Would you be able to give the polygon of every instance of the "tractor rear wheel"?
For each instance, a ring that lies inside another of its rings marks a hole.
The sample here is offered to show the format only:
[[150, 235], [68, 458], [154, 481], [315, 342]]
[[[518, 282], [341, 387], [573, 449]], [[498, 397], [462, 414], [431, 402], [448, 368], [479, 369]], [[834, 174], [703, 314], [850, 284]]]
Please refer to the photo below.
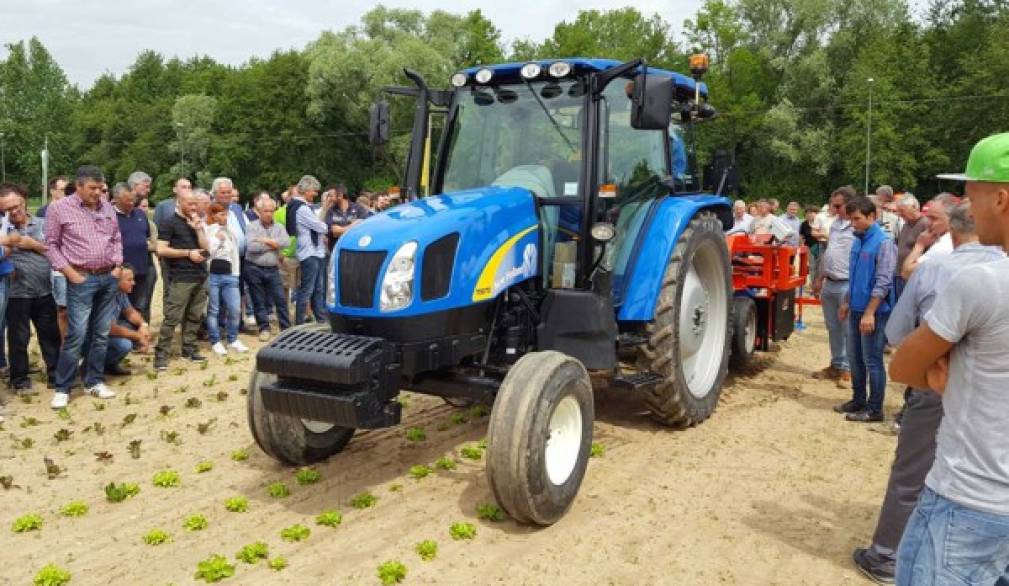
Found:
[[[268, 455], [284, 464], [293, 465], [304, 465], [322, 461], [344, 449], [354, 434], [354, 429], [323, 422], [306, 420], [300, 418], [267, 411], [262, 402], [262, 386], [277, 381], [276, 375], [253, 370], [248, 387], [247, 410], [249, 428], [257, 445]], [[326, 325], [313, 324], [298, 327], [328, 329]]]
[[648, 341], [639, 347], [638, 368], [658, 373], [664, 379], [646, 395], [646, 403], [655, 418], [665, 425], [692, 426], [708, 418], [716, 407], [727, 370], [730, 339], [730, 301], [732, 293], [728, 252], [721, 223], [713, 213], [702, 212], [693, 218], [681, 235], [668, 262], [653, 321], [647, 325]]
[[732, 318], [733, 324], [732, 344], [729, 367], [737, 371], [746, 367], [750, 362], [753, 356], [756, 344], [757, 316], [756, 304], [750, 297], [734, 297], [733, 302], [733, 314]]
[[487, 475], [490, 486], [499, 505], [516, 521], [546, 526], [555, 523], [565, 514], [576, 496], [585, 473], [591, 448], [594, 414], [592, 387], [586, 370], [579, 361], [559, 352], [547, 351], [525, 354], [508, 372], [497, 394], [490, 419], [487, 453]]

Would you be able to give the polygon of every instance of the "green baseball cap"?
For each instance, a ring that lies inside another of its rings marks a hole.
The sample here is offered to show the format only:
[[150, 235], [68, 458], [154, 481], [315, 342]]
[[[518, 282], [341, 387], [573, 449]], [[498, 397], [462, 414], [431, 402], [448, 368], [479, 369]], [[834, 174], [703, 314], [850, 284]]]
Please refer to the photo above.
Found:
[[975, 181], [999, 183], [1009, 183], [1009, 133], [1001, 133], [986, 137], [977, 143], [973, 148], [970, 154], [965, 172], [961, 174], [938, 174], [937, 178], [964, 181]]

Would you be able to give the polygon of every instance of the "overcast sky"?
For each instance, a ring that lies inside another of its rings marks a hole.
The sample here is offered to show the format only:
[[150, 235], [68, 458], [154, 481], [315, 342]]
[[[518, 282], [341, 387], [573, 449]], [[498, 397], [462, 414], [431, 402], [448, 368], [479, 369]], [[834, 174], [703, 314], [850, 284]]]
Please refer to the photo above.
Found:
[[[0, 43], [5, 44], [38, 36], [73, 82], [86, 89], [102, 73], [122, 74], [142, 50], [152, 49], [165, 56], [186, 58], [203, 53], [222, 63], [239, 65], [253, 56], [267, 56], [276, 49], [302, 48], [325, 30], [339, 30], [360, 22], [360, 17], [378, 3], [355, 0], [202, 0], [0, 0]], [[415, 8], [427, 12], [449, 6], [452, 12], [463, 13], [479, 8], [501, 30], [503, 39], [529, 38], [539, 41], [549, 36], [557, 22], [574, 19], [577, 9], [613, 9], [631, 4], [646, 15], [657, 13], [679, 31], [685, 18], [693, 18], [702, 0], [595, 0], [573, 3], [556, 0], [512, 0], [496, 2], [413, 0], [408, 1], [388, 0], [381, 3], [389, 7]], [[6, 57], [6, 49], [0, 49], [0, 57]]]

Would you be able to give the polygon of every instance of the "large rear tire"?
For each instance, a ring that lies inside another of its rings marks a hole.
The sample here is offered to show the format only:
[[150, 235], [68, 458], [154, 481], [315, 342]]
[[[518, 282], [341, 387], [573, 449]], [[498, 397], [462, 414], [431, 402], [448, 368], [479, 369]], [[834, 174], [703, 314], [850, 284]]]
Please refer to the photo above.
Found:
[[554, 523], [565, 514], [577, 494], [587, 467], [591, 446], [594, 416], [594, 408], [591, 382], [583, 365], [577, 360], [559, 352], [547, 351], [526, 354], [508, 372], [497, 394], [490, 419], [487, 454], [487, 475], [490, 486], [499, 505], [516, 521], [546, 526]]
[[668, 262], [653, 321], [647, 325], [648, 342], [639, 347], [639, 368], [660, 374], [664, 379], [646, 395], [646, 402], [654, 417], [665, 425], [692, 426], [708, 418], [716, 407], [727, 371], [730, 339], [730, 300], [732, 292], [728, 252], [721, 223], [713, 213], [703, 212], [694, 217], [681, 235]]
[[757, 326], [757, 312], [755, 302], [748, 297], [734, 297], [733, 302], [733, 313], [732, 344], [729, 365], [735, 372], [744, 369], [751, 361], [755, 351]]
[[[257, 445], [268, 455], [284, 464], [298, 466], [322, 461], [343, 450], [351, 439], [355, 430], [323, 422], [313, 421], [267, 411], [262, 402], [262, 386], [277, 381], [276, 375], [253, 370], [248, 387], [247, 410], [249, 428]], [[315, 324], [298, 327], [309, 329], [329, 329], [324, 325]]]

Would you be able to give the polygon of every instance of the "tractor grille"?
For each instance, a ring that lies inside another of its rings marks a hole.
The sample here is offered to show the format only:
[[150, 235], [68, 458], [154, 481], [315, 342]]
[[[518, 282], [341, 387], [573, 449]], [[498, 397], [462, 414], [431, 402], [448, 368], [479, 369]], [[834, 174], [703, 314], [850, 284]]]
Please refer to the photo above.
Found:
[[421, 281], [421, 299], [425, 301], [442, 298], [448, 295], [456, 251], [459, 238], [459, 233], [453, 233], [434, 242], [425, 249], [423, 260], [423, 269]]
[[374, 295], [377, 284], [377, 277], [387, 255], [386, 251], [364, 251], [342, 250], [339, 252], [338, 267], [340, 294], [340, 304], [347, 307], [369, 308], [373, 306]]

